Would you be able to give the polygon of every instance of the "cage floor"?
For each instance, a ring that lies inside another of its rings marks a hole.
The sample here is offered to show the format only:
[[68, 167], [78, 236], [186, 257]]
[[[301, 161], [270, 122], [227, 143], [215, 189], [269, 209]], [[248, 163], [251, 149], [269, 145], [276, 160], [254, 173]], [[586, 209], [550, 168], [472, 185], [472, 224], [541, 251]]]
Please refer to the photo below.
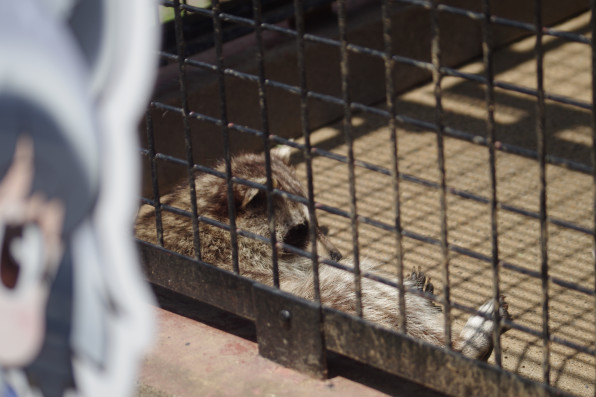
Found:
[[[545, 37], [545, 88], [547, 92], [591, 102], [590, 46]], [[546, 168], [548, 216], [578, 225], [589, 230], [593, 229], [593, 176], [551, 165]], [[594, 290], [594, 276], [591, 235], [549, 223], [548, 228], [548, 260], [550, 276]], [[594, 347], [595, 337], [594, 299], [588, 295], [549, 283], [549, 324], [551, 335], [582, 346]], [[591, 112], [547, 100], [546, 125], [548, 153], [589, 165], [591, 145]], [[447, 186], [486, 198], [490, 198], [489, 155], [487, 147], [447, 137], [444, 142]], [[448, 238], [450, 243], [491, 257], [491, 221], [489, 205], [447, 193]], [[503, 204], [534, 212], [539, 212], [539, 168], [537, 160], [500, 152], [496, 156], [498, 200]], [[534, 218], [501, 209], [498, 213], [499, 259], [540, 273], [540, 222]], [[497, 89], [495, 93], [497, 134], [500, 141], [535, 150], [536, 103], [534, 97]], [[457, 78], [446, 77], [443, 81], [443, 104], [447, 126], [484, 135], [486, 128], [486, 110], [483, 87]], [[440, 191], [416, 182], [400, 181], [402, 228], [440, 240]], [[428, 131], [398, 126], [399, 172], [435, 183], [439, 182], [436, 135]], [[594, 357], [553, 342], [550, 350], [551, 384], [573, 394], [593, 395], [596, 382]], [[541, 280], [512, 270], [500, 269], [501, 290], [507, 297], [511, 314], [515, 321], [538, 332], [542, 329]], [[476, 307], [491, 297], [492, 264], [452, 252], [450, 258], [451, 297], [458, 303]], [[394, 221], [394, 199], [391, 176], [356, 166], [357, 212], [361, 215], [390, 225]], [[384, 119], [358, 113], [353, 115], [354, 155], [357, 160], [390, 169], [392, 156], [391, 133]], [[502, 337], [503, 367], [538, 381], [542, 380], [542, 342], [540, 338], [517, 330], [511, 330]], [[324, 157], [313, 159], [315, 201], [350, 211], [348, 164]], [[533, 51], [535, 39], [528, 38], [495, 53], [495, 80], [536, 88], [536, 67]], [[361, 222], [358, 229], [360, 256], [383, 261], [394, 267], [396, 250], [396, 235]], [[420, 266], [433, 277], [436, 293], [441, 294], [441, 248], [404, 237], [405, 270]], [[401, 95], [397, 108], [399, 113], [434, 122], [435, 100], [430, 84]], [[349, 220], [318, 210], [319, 224], [328, 227], [330, 238], [346, 256], [352, 255], [352, 231]], [[311, 138], [313, 146], [343, 155], [347, 155], [342, 122], [315, 131]], [[584, 14], [558, 27], [562, 30], [587, 33], [589, 14]], [[454, 310], [455, 330], [461, 329], [468, 315]], [[482, 62], [464, 66], [465, 72], [482, 73]], [[305, 165], [297, 152], [296, 162], [301, 178], [306, 181]]]

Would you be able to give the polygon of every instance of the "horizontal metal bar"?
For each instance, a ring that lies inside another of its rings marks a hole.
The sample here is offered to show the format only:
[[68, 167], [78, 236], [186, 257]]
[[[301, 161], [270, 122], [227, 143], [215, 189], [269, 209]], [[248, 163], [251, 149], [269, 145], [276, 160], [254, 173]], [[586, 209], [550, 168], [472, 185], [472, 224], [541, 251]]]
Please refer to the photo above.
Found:
[[[137, 239], [141, 260], [145, 268], [147, 278], [153, 283], [254, 321], [256, 317], [252, 298], [254, 281], [219, 268], [211, 264], [181, 255], [166, 249]], [[400, 372], [394, 372], [393, 358], [382, 366], [361, 355], [346, 345], [337, 345], [338, 341], [333, 338], [334, 344], [326, 346], [331, 350], [401, 376], [407, 376]], [[324, 317], [326, 338], [330, 338], [328, 328], [338, 325], [334, 322], [329, 322], [330, 314], [342, 317], [349, 324], [354, 321], [363, 322], [356, 317], [326, 308]], [[592, 355], [596, 354], [596, 349], [587, 346], [583, 346], [555, 336], [551, 336], [552, 342]], [[512, 321], [506, 319], [503, 323], [510, 327], [535, 336], [541, 336], [540, 332]], [[440, 303], [440, 298], [415, 288], [407, 288], [408, 293], [412, 293]], [[398, 288], [397, 283], [375, 275], [365, 273], [361, 276]], [[452, 307], [474, 315], [484, 315], [469, 306], [451, 302]], [[229, 226], [202, 216], [200, 221], [229, 230]], [[379, 329], [400, 338], [412, 339], [363, 321], [371, 330]], [[321, 262], [352, 273], [353, 269], [329, 260]], [[240, 236], [255, 238], [255, 235], [238, 230]], [[190, 217], [191, 212], [179, 210], [174, 212]], [[310, 253], [295, 248], [295, 251], [308, 257]], [[355, 336], [348, 332], [344, 337], [348, 339]], [[413, 340], [414, 344], [425, 345], [422, 341]], [[164, 205], [162, 209], [172, 211], [171, 207]], [[368, 346], [364, 340], [359, 345]], [[438, 349], [426, 344], [426, 348]], [[456, 354], [457, 359], [466, 359]], [[330, 335], [336, 335], [338, 331], [333, 331]], [[483, 317], [490, 318], [490, 313]], [[257, 236], [267, 241], [263, 236]], [[480, 362], [474, 362], [477, 366]], [[416, 381], [420, 380], [409, 378]]]
[[[456, 77], [483, 85], [487, 85], [486, 77], [480, 75], [462, 72], [457, 69], [441, 66], [440, 73], [446, 76]], [[591, 103], [556, 94], [545, 92], [545, 99], [561, 104], [570, 105], [587, 110], [592, 110], [593, 106]], [[493, 80], [494, 87], [534, 97], [538, 97], [538, 93], [535, 89], [497, 80]], [[429, 72], [432, 70], [432, 63], [417, 60], [393, 54], [392, 59], [396, 62], [420, 68]], [[312, 91], [308, 91], [308, 97], [343, 106], [343, 102], [341, 98]], [[358, 53], [379, 57], [383, 56], [384, 52], [355, 45], [347, 45], [348, 50]], [[223, 71], [228, 75], [250, 81], [258, 82], [258, 76], [228, 68]], [[282, 89], [288, 92], [299, 95], [300, 91], [298, 87], [266, 79], [264, 84]], [[217, 72], [217, 67], [210, 63], [188, 58], [184, 62], [189, 65], [213, 72]], [[361, 104], [351, 103], [350, 105], [355, 109], [386, 116], [390, 112], [382, 111], [377, 108]], [[340, 45], [337, 40], [323, 38], [316, 36], [312, 36], [310, 41], [336, 46]], [[177, 55], [161, 51], [160, 55], [165, 58], [173, 61], [178, 59]], [[399, 121], [400, 115], [396, 115]], [[307, 34], [305, 38], [310, 38]]]
[[173, 156], [160, 153], [156, 153], [155, 155], [155, 159], [164, 160], [171, 163], [185, 166], [189, 163], [187, 161]]
[[[590, 38], [583, 35], [562, 31], [556, 29], [543, 27], [542, 29], [543, 35], [551, 36], [566, 39], [566, 40], [584, 44], [591, 45], [592, 41]], [[490, 22], [501, 25], [515, 28], [526, 31], [530, 33], [535, 33], [537, 28], [534, 24], [491, 15], [490, 18]], [[436, 7], [438, 11], [449, 13], [466, 17], [473, 20], [481, 21], [484, 17], [483, 13], [444, 4], [440, 4]], [[426, 0], [398, 0], [399, 3], [414, 5], [427, 9], [431, 8], [431, 2]], [[585, 10], [589, 10], [587, 6]]]
[[252, 289], [254, 281], [248, 279], [215, 267], [207, 263], [198, 261], [154, 245], [137, 240], [141, 259], [146, 271], [146, 275], [150, 282], [172, 290], [251, 320], [255, 320], [254, 306], [252, 300]]
[[142, 197], [140, 199], [142, 204], [144, 204], [149, 205], [155, 208], [156, 206], [156, 204], [154, 200], [148, 198]]
[[[543, 35], [555, 37], [588, 45], [592, 44], [591, 38], [584, 35], [558, 30], [553, 28], [543, 27]], [[491, 15], [490, 18], [491, 23], [523, 30], [533, 34], [536, 30], [536, 26], [531, 23], [523, 22], [507, 18]], [[449, 13], [466, 17], [473, 20], [481, 20], [485, 17], [482, 13], [445, 4], [440, 4], [436, 7], [438, 11]], [[213, 12], [209, 9], [200, 8], [185, 4], [181, 4], [182, 9], [203, 15], [207, 17], [211, 17]], [[399, 0], [399, 3], [408, 4], [418, 6], [426, 9], [430, 9], [431, 3], [425, 0]], [[262, 28], [272, 30], [278, 30], [276, 25], [264, 23]], [[173, 1], [161, 0], [161, 5], [168, 7], [174, 7]], [[288, 29], [282, 29], [279, 31], [288, 34]]]
[[[570, 105], [587, 110], [593, 110], [593, 105], [587, 102], [578, 100], [560, 95], [550, 93], [546, 91], [544, 93], [544, 98], [555, 102], [563, 104]], [[511, 91], [535, 97], [539, 96], [537, 90], [526, 87], [519, 86], [511, 83], [503, 82], [496, 80], [493, 83], [495, 87], [505, 90]]]
[[[589, 174], [591, 173], [591, 166], [574, 161], [551, 155], [546, 155], [546, 162], [553, 165], [561, 166], [571, 170]], [[487, 139], [482, 136], [449, 127], [445, 127], [444, 132], [447, 136], [468, 141], [468, 142], [483, 146], [488, 146]], [[495, 144], [495, 148], [501, 152], [514, 154], [533, 159], [537, 159], [538, 155], [536, 151], [498, 141]], [[432, 130], [436, 130], [436, 126], [432, 123], [397, 114], [395, 118], [398, 122]], [[351, 107], [357, 110], [385, 117], [392, 117], [390, 112], [375, 107], [357, 103], [351, 103]], [[307, 93], [310, 98], [322, 100], [331, 103], [339, 105], [343, 103], [341, 99], [327, 95], [311, 92]], [[221, 120], [195, 112], [190, 112], [189, 116], [200, 120], [212, 122], [220, 127], [222, 124]], [[244, 132], [259, 136], [264, 136], [262, 131], [235, 124], [229, 124], [228, 127]], [[377, 166], [360, 161], [357, 161], [358, 165], [373, 170], [377, 170], [384, 173], [389, 172], [383, 167]], [[182, 113], [181, 109], [174, 106], [156, 102], [152, 105], [158, 108], [174, 111]], [[284, 84], [277, 84], [277, 88], [283, 88]], [[319, 149], [315, 149], [321, 154], [326, 152]], [[331, 157], [333, 156], [327, 152], [326, 156]], [[264, 83], [269, 84], [268, 79]]]
[[541, 383], [535, 382], [486, 363], [468, 359], [460, 355], [389, 330], [355, 317], [324, 307], [324, 320], [325, 342], [328, 349], [385, 371], [431, 387], [449, 395], [460, 396], [562, 396], [566, 393]]
[[[213, 22], [215, 18], [222, 23], [220, 35], [217, 39], [223, 43], [245, 36], [254, 32], [256, 25], [250, 4], [240, 0], [233, 0], [219, 3], [216, 11], [212, 6], [204, 7], [199, 7], [187, 4], [179, 4], [180, 11], [186, 12], [181, 20], [185, 34], [184, 40], [186, 54], [191, 55], [206, 50], [215, 46], [215, 39], [212, 33], [214, 29]], [[266, 26], [274, 26], [294, 17], [294, 9], [291, 3], [284, 0], [261, 0], [262, 16], [262, 29], [266, 29]], [[162, 45], [167, 48], [172, 48], [174, 41], [174, 27], [172, 22], [165, 22], [163, 26], [163, 38]], [[304, 10], [315, 10], [329, 5], [332, 0], [303, 0]], [[174, 3], [165, 5], [175, 7]]]
[[[547, 221], [552, 224], [580, 232], [581, 234], [594, 235], [592, 230], [564, 220], [553, 217], [548, 217]], [[462, 198], [485, 204], [489, 203], [488, 198], [473, 194], [466, 191], [454, 188], [448, 186], [449, 193]], [[499, 209], [534, 219], [539, 219], [539, 214], [534, 212], [506, 204], [498, 203], [497, 205]], [[439, 184], [435, 182], [426, 180], [406, 173], [399, 173], [398, 176], [402, 180], [414, 183], [435, 189], [439, 189]], [[347, 162], [347, 157], [313, 147], [312, 153], [342, 162]], [[390, 172], [388, 169], [358, 160], [354, 164], [360, 167], [384, 174], [390, 176]], [[225, 179], [225, 174], [216, 171], [209, 167], [198, 165], [194, 165], [195, 170], [208, 173]], [[392, 225], [382, 223], [377, 223], [373, 220], [362, 217], [363, 222], [374, 225], [384, 230], [395, 232]], [[327, 212], [337, 215], [346, 216], [346, 212], [332, 207], [317, 203], [318, 208]], [[269, 137], [274, 141], [283, 144], [288, 144], [296, 148], [303, 148], [300, 144], [272, 135]], [[157, 153], [155, 159], [164, 159], [182, 165], [187, 163], [183, 160]], [[276, 191], [280, 195], [285, 195], [293, 200], [307, 204], [303, 197], [288, 194], [282, 191]], [[244, 184], [262, 189], [259, 185], [247, 180], [238, 179], [234, 179], [234, 182]], [[232, 127], [244, 132], [258, 133], [256, 130], [238, 126], [232, 124]]]

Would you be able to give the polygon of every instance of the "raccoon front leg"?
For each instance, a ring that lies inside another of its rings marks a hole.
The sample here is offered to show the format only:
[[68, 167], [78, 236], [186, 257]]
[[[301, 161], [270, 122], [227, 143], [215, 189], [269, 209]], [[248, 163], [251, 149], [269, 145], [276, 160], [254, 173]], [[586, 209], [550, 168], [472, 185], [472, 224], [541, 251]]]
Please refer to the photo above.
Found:
[[[456, 350], [460, 351], [465, 356], [484, 361], [488, 359], [493, 349], [493, 333], [496, 325], [493, 320], [479, 315], [474, 315], [469, 319], [461, 332], [459, 339], [454, 346]], [[480, 307], [478, 310], [479, 313], [491, 316], [494, 309], [494, 301], [491, 299]], [[499, 313], [502, 318], [510, 318], [508, 311], [508, 306], [505, 301], [505, 297], [501, 295], [499, 301]], [[503, 333], [508, 329], [502, 329]]]

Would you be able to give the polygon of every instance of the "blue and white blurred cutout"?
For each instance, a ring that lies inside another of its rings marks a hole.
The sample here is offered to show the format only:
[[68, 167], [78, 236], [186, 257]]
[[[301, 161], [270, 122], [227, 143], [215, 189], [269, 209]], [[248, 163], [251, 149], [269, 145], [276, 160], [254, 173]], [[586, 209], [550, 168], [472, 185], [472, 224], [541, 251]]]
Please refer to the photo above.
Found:
[[[0, 15], [0, 123], [0, 319], [0, 396], [59, 396], [63, 395], [112, 396], [130, 395], [133, 391], [140, 360], [153, 335], [152, 297], [141, 275], [132, 235], [139, 183], [136, 149], [136, 123], [145, 107], [156, 69], [157, 30], [153, 13], [157, 7], [152, 1], [136, 0], [75, 1], [22, 0], [5, 4]], [[101, 22], [89, 21], [90, 33], [81, 28], [81, 19], [94, 18], [91, 8], [101, 9]], [[101, 56], [90, 56], [86, 43], [91, 43]], [[68, 21], [79, 20], [76, 29]], [[99, 36], [82, 39], [81, 34]]]

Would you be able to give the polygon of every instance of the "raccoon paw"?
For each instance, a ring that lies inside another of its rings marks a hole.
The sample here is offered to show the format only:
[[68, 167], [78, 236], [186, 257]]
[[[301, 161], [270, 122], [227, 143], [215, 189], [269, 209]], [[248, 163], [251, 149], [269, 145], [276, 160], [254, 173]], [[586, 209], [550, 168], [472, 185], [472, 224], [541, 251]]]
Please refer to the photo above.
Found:
[[[500, 294], [499, 299], [499, 313], [500, 317], [504, 319], [511, 320], [512, 318], [508, 311], [508, 304], [505, 300], [505, 296]], [[502, 328], [501, 329], [501, 333], [503, 333], [511, 328], [505, 324], [504, 324]]]
[[[500, 294], [499, 299], [499, 316], [504, 319], [511, 320], [511, 317], [508, 311], [508, 304], [505, 300], [505, 296]], [[477, 310], [480, 312], [486, 314], [492, 314], [494, 305], [492, 300], [490, 300], [483, 305]], [[501, 333], [506, 331], [510, 328], [504, 325], [501, 329]]]
[[431, 293], [429, 294], [434, 294], [434, 287], [432, 283], [431, 284], [431, 279], [429, 276], [426, 280], [426, 283], [424, 287], [424, 292]]
[[[492, 352], [493, 346], [492, 334], [494, 330], [495, 326], [494, 322], [489, 318], [483, 317], [486, 315], [492, 315], [494, 308], [494, 300], [490, 299], [478, 309], [479, 315], [472, 316], [465, 325], [460, 335], [461, 345], [459, 349], [465, 356], [481, 360], [486, 361]], [[501, 318], [511, 319], [508, 309], [508, 305], [505, 301], [505, 295], [499, 296], [499, 314]], [[500, 330], [502, 334], [510, 328], [503, 326]]]
[[427, 276], [424, 272], [422, 272], [420, 265], [417, 270], [413, 267], [412, 272], [406, 279], [413, 282], [416, 287], [422, 291], [432, 294], [434, 294], [434, 287], [431, 282], [431, 278]]

